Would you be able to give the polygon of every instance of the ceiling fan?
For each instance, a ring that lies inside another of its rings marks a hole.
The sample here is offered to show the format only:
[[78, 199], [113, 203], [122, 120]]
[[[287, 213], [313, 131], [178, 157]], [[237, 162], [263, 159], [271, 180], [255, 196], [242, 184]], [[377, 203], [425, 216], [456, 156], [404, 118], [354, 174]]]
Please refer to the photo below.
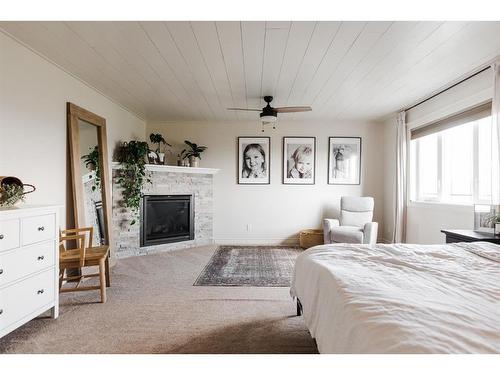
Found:
[[279, 107], [272, 107], [270, 104], [273, 99], [273, 96], [264, 96], [264, 101], [268, 104], [261, 109], [239, 108], [227, 108], [228, 110], [247, 111], [260, 111], [260, 117], [263, 125], [276, 123], [278, 113], [284, 113], [305, 112], [313, 110], [308, 106], [301, 106]]

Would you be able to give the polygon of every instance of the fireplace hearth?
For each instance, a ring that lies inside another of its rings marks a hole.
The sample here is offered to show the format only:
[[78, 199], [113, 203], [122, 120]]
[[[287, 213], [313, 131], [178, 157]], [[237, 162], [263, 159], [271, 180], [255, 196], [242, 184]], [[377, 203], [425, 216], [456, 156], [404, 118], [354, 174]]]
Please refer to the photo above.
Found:
[[154, 245], [193, 240], [194, 238], [194, 203], [192, 195], [144, 195], [141, 210], [140, 246], [143, 247]]

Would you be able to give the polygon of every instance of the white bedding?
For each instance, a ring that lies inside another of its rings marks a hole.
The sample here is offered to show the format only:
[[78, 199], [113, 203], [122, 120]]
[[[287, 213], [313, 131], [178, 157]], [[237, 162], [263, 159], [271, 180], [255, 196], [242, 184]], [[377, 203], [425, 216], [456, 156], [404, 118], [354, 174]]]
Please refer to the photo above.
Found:
[[[440, 245], [363, 245], [341, 244], [317, 246], [306, 251], [297, 257], [291, 291], [292, 296], [300, 299], [306, 324], [316, 342], [321, 353], [500, 353], [500, 263], [493, 260], [500, 252], [500, 246], [483, 242]], [[466, 249], [481, 252], [482, 256], [472, 253]]]

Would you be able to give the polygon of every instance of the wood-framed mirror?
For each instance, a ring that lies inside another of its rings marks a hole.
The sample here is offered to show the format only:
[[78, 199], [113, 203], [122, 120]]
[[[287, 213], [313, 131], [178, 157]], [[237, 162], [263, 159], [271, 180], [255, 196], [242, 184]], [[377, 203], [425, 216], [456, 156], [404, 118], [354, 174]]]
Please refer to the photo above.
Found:
[[110, 235], [111, 201], [107, 143], [106, 120], [95, 114], [72, 103], [67, 102], [67, 117], [73, 204], [74, 228], [93, 227], [93, 246], [109, 245], [112, 243]]

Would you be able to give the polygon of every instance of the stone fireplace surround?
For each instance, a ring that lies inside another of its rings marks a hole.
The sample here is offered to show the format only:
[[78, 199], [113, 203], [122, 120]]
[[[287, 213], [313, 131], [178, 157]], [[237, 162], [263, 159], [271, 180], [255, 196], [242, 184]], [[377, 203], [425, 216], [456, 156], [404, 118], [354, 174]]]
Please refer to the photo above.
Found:
[[140, 247], [140, 220], [133, 225], [129, 225], [133, 218], [129, 209], [123, 208], [120, 204], [122, 197], [122, 189], [116, 182], [118, 163], [113, 163], [113, 194], [112, 227], [115, 256], [119, 258], [123, 258], [204, 245], [213, 244], [213, 176], [220, 170], [209, 168], [199, 168], [153, 165], [147, 165], [146, 168], [152, 181], [151, 185], [146, 183], [143, 188], [143, 194], [154, 195], [168, 195], [185, 194], [194, 196], [194, 225], [195, 229], [194, 240], [143, 247]]

